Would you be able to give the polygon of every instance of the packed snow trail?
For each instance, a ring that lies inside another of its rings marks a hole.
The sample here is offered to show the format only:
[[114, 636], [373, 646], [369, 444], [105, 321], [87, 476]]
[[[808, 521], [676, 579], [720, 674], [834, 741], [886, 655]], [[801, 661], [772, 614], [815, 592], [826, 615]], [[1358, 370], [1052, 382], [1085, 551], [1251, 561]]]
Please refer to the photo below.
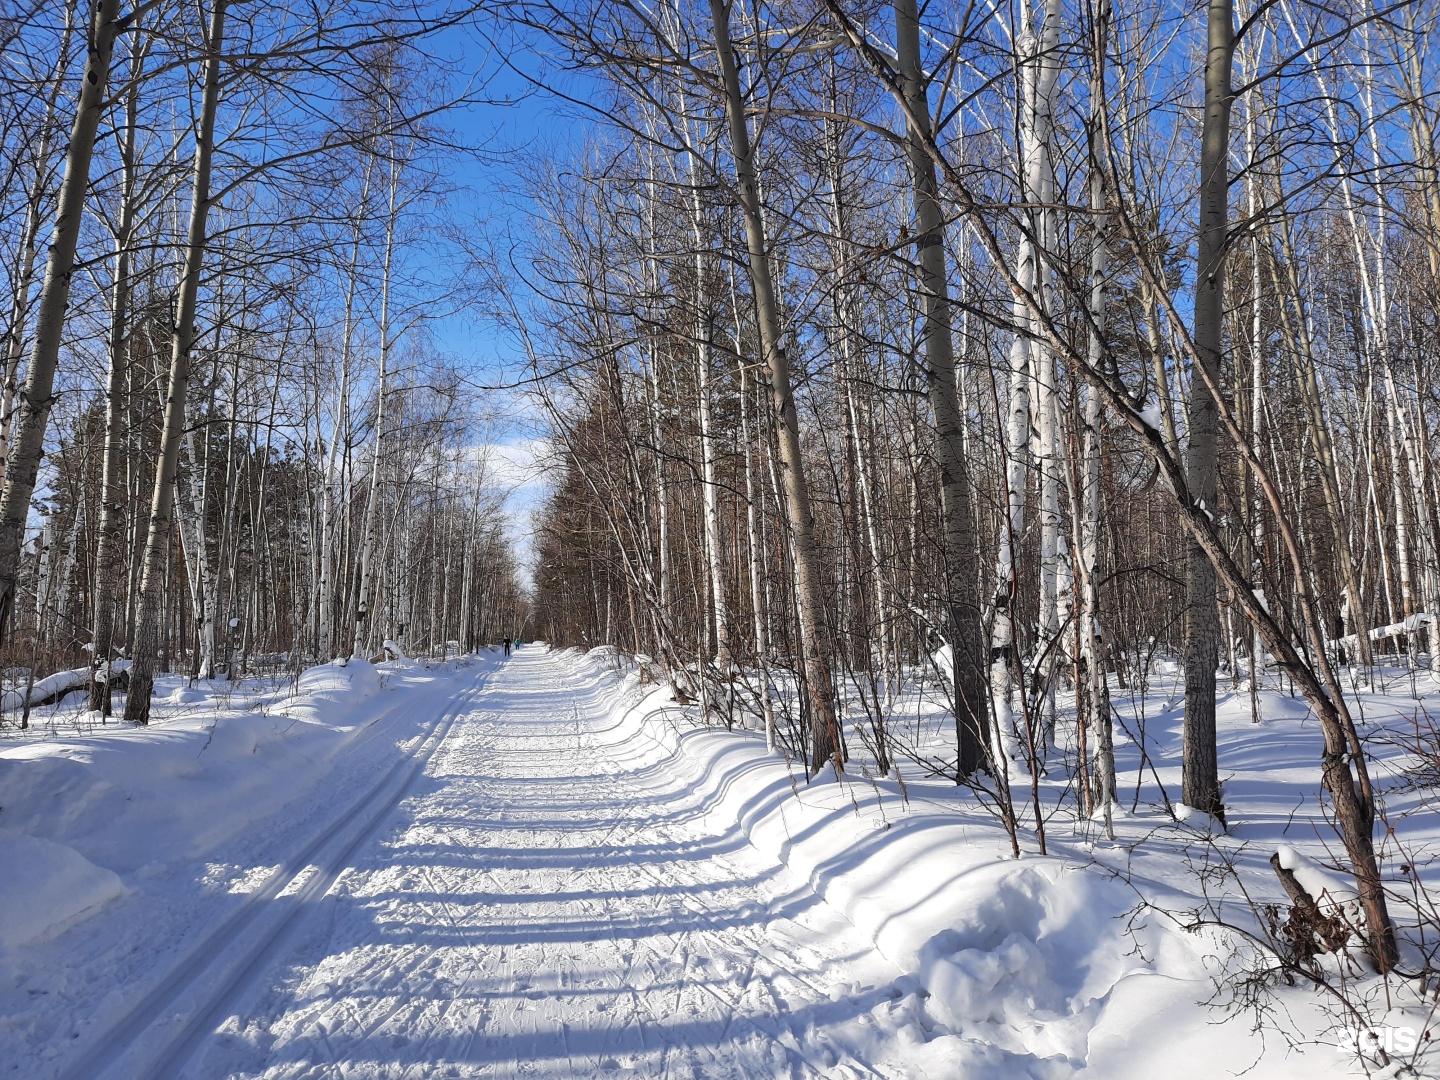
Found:
[[606, 681], [537, 646], [521, 650], [435, 731], [438, 742], [387, 815], [311, 876], [316, 884], [228, 980], [221, 980], [144, 1069], [148, 1077], [680, 1077], [711, 1078], [922, 1076], [900, 1063], [922, 1038], [924, 1021], [913, 987], [846, 920], [751, 849], [739, 833], [710, 833], [692, 797], [656, 768], [628, 768], [604, 738]]

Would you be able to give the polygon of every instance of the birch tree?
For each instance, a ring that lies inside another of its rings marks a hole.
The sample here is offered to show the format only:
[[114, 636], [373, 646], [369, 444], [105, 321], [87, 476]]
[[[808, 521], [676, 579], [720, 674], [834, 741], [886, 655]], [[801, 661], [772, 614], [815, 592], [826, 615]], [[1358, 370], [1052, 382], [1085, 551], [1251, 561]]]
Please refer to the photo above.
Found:
[[767, 371], [791, 536], [804, 670], [811, 714], [811, 776], [833, 761], [837, 772], [843, 767], [830, 669], [825, 654], [820, 573], [815, 549], [813, 516], [804, 464], [785, 333], [780, 322], [768, 243], [760, 201], [754, 154], [730, 31], [730, 5], [724, 0], [710, 0], [710, 13], [746, 238], [746, 255], [755, 305], [755, 316]]
[[35, 336], [0, 495], [0, 641], [4, 638], [15, 604], [25, 530], [42, 456], [46, 425], [53, 402], [54, 380], [88, 186], [96, 135], [105, 106], [114, 44], [122, 23], [119, 0], [95, 0], [86, 36], [86, 61], [72, 129], [36, 320]]
[[985, 763], [985, 733], [989, 716], [986, 700], [983, 635], [978, 590], [978, 564], [971, 503], [971, 484], [963, 444], [963, 417], [958, 403], [943, 225], [935, 168], [924, 144], [934, 137], [928, 127], [930, 113], [921, 61], [919, 20], [914, 0], [897, 0], [894, 4], [901, 84], [913, 125], [922, 125], [909, 132], [907, 151], [914, 187], [916, 245], [920, 279], [927, 380], [935, 426], [936, 452], [939, 464], [944, 543], [944, 601], [949, 618], [957, 750], [957, 777], [970, 776]]
[[[1231, 71], [1234, 45], [1233, 0], [1208, 0], [1203, 124], [1201, 137], [1199, 207], [1193, 336], [1195, 372], [1188, 399], [1186, 465], [1187, 489], [1197, 511], [1211, 519], [1217, 512], [1218, 389], [1221, 384], [1227, 242], [1230, 114], [1232, 104]], [[1215, 723], [1216, 668], [1218, 659], [1218, 628], [1215, 571], [1200, 543], [1191, 543], [1186, 572], [1185, 701], [1183, 797], [1186, 804], [1223, 822], [1224, 810], [1219, 784]]]

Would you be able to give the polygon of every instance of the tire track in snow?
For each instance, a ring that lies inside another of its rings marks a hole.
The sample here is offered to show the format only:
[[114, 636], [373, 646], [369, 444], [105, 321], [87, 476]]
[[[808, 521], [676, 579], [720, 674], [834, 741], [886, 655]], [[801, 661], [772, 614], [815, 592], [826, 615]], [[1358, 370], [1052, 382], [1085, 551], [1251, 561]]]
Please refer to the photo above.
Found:
[[[799, 974], [807, 962], [794, 955], [781, 957], [749, 927], [742, 924], [733, 928], [725, 926], [716, 908], [698, 898], [698, 889], [691, 895], [679, 894], [679, 902], [706, 923], [708, 930], [697, 930], [712, 946], [711, 957], [735, 953], [735, 943], [726, 940], [736, 933], [743, 936], [741, 959], [745, 967], [735, 984], [744, 989], [740, 994], [726, 996], [710, 982], [700, 981], [695, 984], [718, 999], [727, 1011], [726, 1033], [742, 1007], [744, 996], [760, 963], [769, 969], [758, 981], [779, 1016], [785, 1011], [771, 984], [776, 975], [782, 974], [807, 988], [818, 998], [829, 997], [829, 992]], [[626, 808], [627, 818], [616, 824], [630, 824], [630, 838], [638, 837], [642, 831], [652, 837], [663, 837], [682, 844], [669, 824], [644, 819], [638, 812], [641, 806], [632, 798], [627, 800], [618, 783], [619, 771], [608, 774], [613, 805]], [[651, 866], [638, 859], [633, 867], [660, 888], [676, 882], [696, 887], [707, 884], [694, 875], [686, 873], [678, 863], [672, 870], [672, 881], [668, 882]], [[822, 1076], [831, 1065], [813, 1060], [799, 1044], [801, 1033], [792, 1029], [797, 1045], [784, 1047], [793, 1064], [815, 1076]], [[847, 1055], [849, 1063], [865, 1076], [882, 1076], [870, 1064], [852, 1055]], [[591, 737], [589, 746], [582, 748], [599, 755], [606, 751]], [[714, 862], [724, 865], [724, 857], [716, 854]]]
[[[714, 885], [676, 859], [667, 866], [668, 879], [642, 858], [632, 862], [633, 869], [661, 889], [679, 884], [692, 887], [692, 894], [676, 893], [679, 905], [708, 925], [696, 927], [689, 932], [706, 945], [706, 958], [696, 962], [697, 948], [684, 949], [683, 979], [677, 987], [676, 1010], [685, 1005], [686, 991], [704, 993], [720, 1004], [727, 1037], [745, 1011], [746, 995], [758, 966], [766, 969], [758, 983], [778, 1019], [787, 1012], [771, 984], [781, 975], [809, 989], [817, 1000], [826, 1000], [830, 993], [797, 974], [807, 963], [798, 956], [779, 957], [763, 942], [761, 932], [742, 921], [725, 926], [717, 908], [698, 898]], [[680, 847], [689, 842], [662, 818], [657, 820], [645, 814], [646, 805], [620, 783], [625, 774], [623, 767], [610, 770], [605, 777], [611, 806], [621, 813], [607, 838], [624, 826], [626, 835], [616, 843], [628, 844], [644, 837], [650, 844], [665, 839]], [[773, 1042], [784, 1051], [792, 1076], [824, 1076], [832, 1063], [815, 1059], [800, 1042], [804, 1031], [791, 1027]], [[577, 750], [590, 755], [609, 756], [591, 733], [582, 729], [577, 712]], [[722, 869], [722, 878], [740, 878], [723, 855], [715, 854], [703, 865]], [[867, 1076], [881, 1075], [866, 1063], [847, 1053], [845, 1057]], [[723, 981], [706, 977], [714, 967], [719, 967]], [[736, 958], [741, 966], [738, 979], [732, 975]], [[652, 942], [642, 940], [642, 946], [655, 952]]]
[[[795, 956], [779, 959], [745, 927], [722, 927], [712, 908], [681, 894], [679, 904], [709, 924], [708, 930], [696, 927], [688, 932], [704, 941], [709, 960], [696, 961], [697, 950], [686, 946], [678, 935], [669, 937], [670, 955], [666, 957], [654, 939], [640, 938], [637, 945], [663, 964], [681, 957], [682, 975], [676, 983], [670, 1013], [694, 1012], [694, 998], [708, 996], [718, 1005], [726, 1036], [735, 1028], [745, 1010], [745, 993], [758, 958], [764, 958], [769, 969], [761, 982], [766, 996], [777, 1007], [780, 1003], [769, 983], [782, 972], [813, 992], [820, 1001], [828, 998], [830, 993], [793, 974], [804, 962]], [[615, 768], [605, 773], [601, 800], [616, 812], [616, 819], [594, 845], [625, 847], [644, 835], [651, 841], [666, 839], [679, 846], [688, 842], [674, 834], [674, 830], [646, 815], [646, 805], [620, 783], [623, 772]], [[800, 1032], [790, 1030], [793, 1040], [778, 1039], [775, 1044], [783, 1048], [793, 1074], [823, 1076], [830, 1063], [815, 1060], [800, 1043]], [[705, 888], [715, 884], [683, 871], [678, 860], [671, 863], [669, 883], [645, 860], [633, 860], [627, 867], [661, 888], [677, 883]], [[606, 754], [582, 721], [578, 702], [571, 702], [575, 751], [590, 761]], [[739, 980], [727, 983], [708, 977], [714, 965], [734, 970], [735, 933], [742, 935]], [[846, 1054], [864, 1075], [881, 1075], [866, 1063]], [[725, 870], [726, 861], [716, 858], [711, 864]], [[619, 944], [613, 932], [610, 940]]]

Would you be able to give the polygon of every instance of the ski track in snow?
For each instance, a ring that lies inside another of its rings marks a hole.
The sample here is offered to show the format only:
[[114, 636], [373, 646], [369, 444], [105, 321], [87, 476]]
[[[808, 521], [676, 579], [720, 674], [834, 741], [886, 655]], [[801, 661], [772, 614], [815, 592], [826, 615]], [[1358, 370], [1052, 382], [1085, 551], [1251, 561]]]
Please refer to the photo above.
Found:
[[[166, 1078], [257, 1077], [292, 1080], [450, 1077], [902, 1077], [917, 1075], [896, 1061], [925, 1034], [920, 1004], [898, 973], [848, 921], [749, 847], [739, 832], [710, 833], [692, 799], [657, 767], [629, 768], [618, 761], [602, 737], [604, 685], [538, 648], [522, 650], [484, 684], [463, 687], [417, 749], [255, 895], [280, 902], [248, 905], [152, 992], [67, 1074]], [[166, 1019], [172, 1001], [193, 980], [193, 1008]]]

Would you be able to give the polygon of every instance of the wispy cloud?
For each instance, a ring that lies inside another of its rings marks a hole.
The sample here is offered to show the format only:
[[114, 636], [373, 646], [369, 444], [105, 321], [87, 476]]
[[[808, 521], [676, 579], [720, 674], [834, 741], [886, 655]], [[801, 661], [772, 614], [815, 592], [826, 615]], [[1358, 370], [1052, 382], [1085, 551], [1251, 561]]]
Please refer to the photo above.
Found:
[[507, 531], [515, 544], [522, 580], [527, 586], [533, 583], [533, 572], [535, 556], [535, 533], [534, 518], [549, 495], [550, 487], [546, 466], [552, 450], [547, 439], [534, 437], [510, 439], [482, 444], [475, 449], [486, 460], [491, 486], [504, 495], [503, 507], [507, 520]]

